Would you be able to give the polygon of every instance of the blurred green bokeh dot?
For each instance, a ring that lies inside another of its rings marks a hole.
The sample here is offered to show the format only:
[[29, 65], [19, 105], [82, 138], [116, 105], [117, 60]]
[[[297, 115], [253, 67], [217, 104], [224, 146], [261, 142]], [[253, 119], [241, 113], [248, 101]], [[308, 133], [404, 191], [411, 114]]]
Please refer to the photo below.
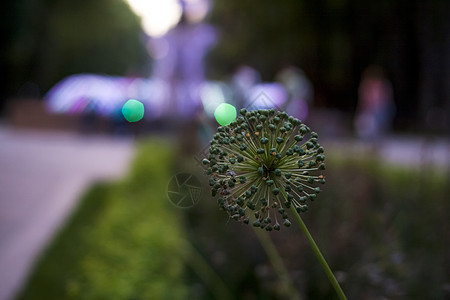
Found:
[[221, 103], [216, 109], [214, 113], [214, 115], [217, 121], [220, 125], [224, 126], [229, 124], [235, 120], [237, 116], [236, 108], [232, 105], [227, 103]]
[[134, 99], [130, 99], [123, 105], [122, 109], [122, 113], [125, 119], [129, 122], [136, 122], [142, 119], [144, 115], [144, 105], [139, 101]]

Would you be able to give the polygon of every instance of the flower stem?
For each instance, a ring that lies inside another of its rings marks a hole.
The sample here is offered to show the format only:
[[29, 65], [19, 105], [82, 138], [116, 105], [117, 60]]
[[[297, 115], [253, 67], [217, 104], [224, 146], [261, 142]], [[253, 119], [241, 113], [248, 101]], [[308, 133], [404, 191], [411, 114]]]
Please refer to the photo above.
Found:
[[259, 229], [260, 228], [253, 228], [273, 267], [281, 281], [284, 286], [284, 289], [289, 299], [301, 300], [301, 297], [295, 287], [292, 281], [280, 255], [267, 232]]
[[182, 245], [180, 253], [186, 264], [191, 266], [194, 271], [210, 290], [213, 294], [216, 299], [226, 300], [231, 299], [235, 299], [232, 293], [222, 279], [200, 253], [189, 241], [183, 239], [180, 241]]
[[348, 300], [335, 277], [326, 261], [321, 252], [310, 233], [306, 226], [301, 217], [294, 207], [295, 206], [291, 206], [291, 210], [292, 210], [298, 223], [300, 228], [306, 237], [315, 255], [319, 261], [323, 268], [328, 278], [335, 290], [337, 294], [341, 300]]

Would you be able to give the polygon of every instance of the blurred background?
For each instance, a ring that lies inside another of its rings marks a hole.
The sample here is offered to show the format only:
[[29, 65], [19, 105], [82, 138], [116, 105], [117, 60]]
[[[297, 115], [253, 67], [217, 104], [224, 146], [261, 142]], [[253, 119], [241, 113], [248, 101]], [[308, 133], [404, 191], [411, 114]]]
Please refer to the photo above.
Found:
[[[229, 221], [206, 192], [195, 207], [183, 210], [171, 205], [166, 196], [168, 180], [179, 171], [189, 172], [204, 180], [197, 163], [215, 131], [214, 110], [224, 101], [238, 108], [279, 108], [307, 123], [319, 135], [327, 153], [327, 186], [304, 218], [350, 299], [449, 299], [450, 293], [450, 213], [448, 176], [450, 171], [450, 3], [444, 0], [424, 1], [285, 0], [280, 2], [236, 0], [79, 0], [2, 0], [0, 12], [0, 299], [99, 299], [103, 298], [138, 299], [294, 299], [273, 267], [252, 228]], [[292, 229], [270, 235], [286, 266], [301, 299], [334, 299], [334, 292], [298, 230]]]

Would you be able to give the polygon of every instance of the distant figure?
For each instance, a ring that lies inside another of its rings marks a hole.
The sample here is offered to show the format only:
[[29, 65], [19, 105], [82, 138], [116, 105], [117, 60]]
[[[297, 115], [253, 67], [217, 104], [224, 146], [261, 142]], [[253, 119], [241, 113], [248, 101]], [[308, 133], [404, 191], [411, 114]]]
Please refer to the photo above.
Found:
[[191, 10], [188, 1], [180, 1], [183, 11], [181, 18], [177, 26], [168, 32], [163, 38], [168, 44], [167, 54], [154, 62], [153, 74], [154, 78], [159, 79], [165, 82], [169, 85], [170, 94], [167, 103], [168, 110], [177, 116], [191, 118], [201, 107], [201, 102], [199, 91], [201, 84], [205, 81], [204, 68], [204, 58], [206, 54], [216, 42], [216, 34], [213, 27], [200, 21], [202, 20], [195, 17], [195, 10]]
[[234, 73], [231, 79], [231, 86], [233, 90], [233, 96], [235, 103], [238, 108], [242, 108], [246, 106], [248, 96], [248, 92], [252, 86], [256, 84], [261, 82], [261, 76], [256, 70], [249, 66], [245, 65], [241, 65]]
[[371, 139], [380, 137], [390, 131], [395, 113], [395, 106], [393, 100], [393, 93], [391, 84], [385, 76], [381, 67], [377, 66], [370, 66], [363, 72], [358, 92], [359, 99], [354, 124], [356, 132], [359, 138]]
[[[120, 123], [124, 120], [120, 112], [123, 104], [130, 99], [136, 99], [143, 103], [145, 107], [144, 119], [149, 120], [164, 120], [168, 117], [191, 119], [202, 108], [199, 90], [205, 81], [204, 68], [204, 56], [216, 42], [216, 34], [213, 27], [202, 22], [209, 10], [210, 1], [206, 0], [189, 1], [185, 0], [180, 0], [183, 12], [182, 16], [177, 26], [161, 37], [151, 39], [149, 47], [156, 52], [151, 78], [143, 78], [110, 76], [95, 74], [76, 74], [65, 78], [56, 84], [45, 96], [49, 110], [56, 113], [67, 113], [82, 114], [86, 108], [92, 113], [113, 118], [114, 122]], [[95, 106], [87, 107], [91, 101]]]
[[290, 66], [283, 69], [277, 74], [276, 79], [279, 82], [284, 86], [288, 94], [288, 98], [285, 109], [288, 113], [294, 116], [303, 120], [307, 119], [309, 112], [309, 108], [312, 104], [314, 95], [313, 87], [311, 81], [307, 77], [303, 70], [293, 66]]

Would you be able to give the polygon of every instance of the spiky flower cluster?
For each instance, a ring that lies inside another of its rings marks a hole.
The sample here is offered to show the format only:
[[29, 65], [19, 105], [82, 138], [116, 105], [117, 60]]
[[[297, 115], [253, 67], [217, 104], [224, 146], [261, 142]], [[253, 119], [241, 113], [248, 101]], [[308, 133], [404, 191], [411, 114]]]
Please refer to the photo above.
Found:
[[241, 108], [239, 117], [229, 125], [218, 127], [218, 131], [211, 142], [208, 158], [203, 159], [203, 163], [207, 168], [206, 173], [210, 175], [209, 184], [212, 188], [212, 196], [218, 196], [218, 205], [229, 214], [232, 219], [248, 224], [252, 220], [253, 226], [263, 228], [268, 231], [275, 230], [280, 230], [280, 222], [289, 228], [291, 223], [288, 218], [287, 209], [293, 206], [297, 212], [305, 212], [308, 208], [307, 203], [314, 200], [320, 191], [320, 187], [313, 187], [318, 183], [325, 184], [325, 179], [320, 171], [325, 169], [323, 147], [318, 144], [318, 135], [299, 120], [283, 112], [276, 112], [272, 109], [268, 110], [249, 111]]

